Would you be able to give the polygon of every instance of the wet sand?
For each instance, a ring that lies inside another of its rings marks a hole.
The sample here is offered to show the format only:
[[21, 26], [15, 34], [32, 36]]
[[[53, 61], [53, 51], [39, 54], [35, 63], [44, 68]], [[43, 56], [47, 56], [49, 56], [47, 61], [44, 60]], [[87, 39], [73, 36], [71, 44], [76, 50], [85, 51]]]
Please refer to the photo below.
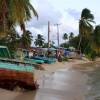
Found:
[[59, 70], [53, 73], [49, 73], [48, 75], [48, 73], [44, 75], [40, 83], [40, 88], [37, 93], [36, 96], [35, 100], [48, 100], [46, 99], [51, 100], [85, 100], [85, 94], [87, 90], [87, 88], [85, 84], [86, 84], [86, 81], [87, 77], [80, 72], [75, 71], [70, 69], [61, 69], [63, 70]]
[[29, 91], [25, 92], [17, 92], [13, 91], [12, 93], [12, 91], [8, 91], [3, 89], [0, 89], [0, 100], [34, 100], [36, 92], [35, 94], [35, 91], [27, 92]]
[[13, 92], [1, 89], [0, 90], [0, 100], [85, 100], [85, 95], [87, 90], [86, 83], [87, 76], [86, 76], [82, 73], [76, 70], [74, 70], [72, 66], [75, 64], [77, 64], [76, 62], [72, 63], [73, 62], [70, 62], [66, 63], [57, 63], [52, 65], [46, 66], [48, 65], [44, 65], [45, 69], [46, 67], [46, 71], [36, 71], [35, 74], [36, 77], [34, 78], [37, 78], [37, 81], [39, 84], [40, 85], [38, 90], [35, 92], [36, 91], [27, 92], [29, 91], [19, 92], [17, 91], [16, 93], [15, 91]]

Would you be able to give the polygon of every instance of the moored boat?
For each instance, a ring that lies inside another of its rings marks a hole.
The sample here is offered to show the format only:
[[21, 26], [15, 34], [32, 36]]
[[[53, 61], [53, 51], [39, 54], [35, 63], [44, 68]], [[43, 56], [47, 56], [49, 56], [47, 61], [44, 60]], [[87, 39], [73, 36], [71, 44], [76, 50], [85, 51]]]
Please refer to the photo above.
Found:
[[34, 79], [34, 77], [33, 70], [34, 70], [32, 66], [26, 66], [13, 64], [0, 62], [0, 88], [4, 88], [7, 89], [12, 90], [18, 86], [21, 88], [27, 89], [30, 90], [34, 90], [38, 88], [38, 86]]

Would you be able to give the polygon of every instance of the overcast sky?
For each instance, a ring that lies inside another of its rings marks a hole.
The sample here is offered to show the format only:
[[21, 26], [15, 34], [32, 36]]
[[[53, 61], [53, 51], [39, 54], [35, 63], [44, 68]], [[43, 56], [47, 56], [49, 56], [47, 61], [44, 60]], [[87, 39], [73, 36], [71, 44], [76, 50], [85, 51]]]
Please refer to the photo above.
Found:
[[57, 42], [56, 33], [57, 33], [56, 31], [56, 27], [53, 25], [57, 23], [62, 25], [59, 26], [60, 32], [60, 42], [62, 42], [62, 37], [63, 33], [68, 33], [72, 32], [76, 34], [77, 36], [78, 32], [78, 24], [80, 17], [82, 9], [86, 8], [90, 9], [93, 14], [94, 14], [95, 18], [96, 24], [99, 24], [100, 22], [100, 9], [99, 11], [100, 4], [99, 0], [31, 0], [31, 2], [34, 7], [38, 13], [39, 17], [38, 21], [37, 19], [33, 17], [31, 21], [26, 24], [28, 30], [29, 30], [33, 33], [33, 37], [35, 38], [37, 34], [43, 34], [45, 39], [47, 40], [47, 24], [49, 20], [51, 24], [51, 40]]

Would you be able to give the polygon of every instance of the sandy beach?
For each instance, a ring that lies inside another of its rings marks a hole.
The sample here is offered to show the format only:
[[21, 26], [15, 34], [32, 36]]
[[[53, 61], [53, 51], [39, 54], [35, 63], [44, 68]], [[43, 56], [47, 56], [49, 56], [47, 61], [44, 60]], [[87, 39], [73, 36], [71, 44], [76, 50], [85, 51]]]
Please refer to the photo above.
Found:
[[[49, 64], [51, 65], [45, 64], [41, 66], [45, 69], [44, 71], [36, 70], [34, 72], [35, 80], [37, 80], [37, 82], [38, 82], [40, 86], [38, 90], [36, 91], [30, 91], [32, 92], [26, 91], [9, 91], [1, 89], [0, 90], [0, 100], [47, 100], [46, 98], [50, 98], [48, 100], [84, 100], [83, 98], [83, 94], [82, 94], [85, 90], [83, 89], [87, 87], [85, 87], [84, 75], [83, 75], [79, 72], [74, 72], [67, 69], [70, 69], [75, 66], [77, 66], [77, 64], [82, 64], [87, 63], [90, 61], [82, 60], [71, 60], [67, 62], [57, 62], [54, 64]], [[81, 98], [79, 99], [74, 99], [77, 98], [78, 95], [78, 98]], [[70, 99], [66, 99], [67, 96]], [[62, 95], [60, 94], [62, 91]], [[68, 94], [71, 93], [71, 95]], [[69, 76], [71, 77], [68, 77]], [[46, 85], [43, 85], [44, 84]], [[64, 88], [65, 87], [67, 88]]]
[[71, 59], [67, 62], [57, 62], [53, 64], [48, 65], [50, 64], [43, 64], [42, 67], [46, 70], [42, 71], [40, 70], [36, 70], [34, 71], [35, 75], [34, 73], [35, 77], [35, 80], [37, 80], [42, 76], [40, 75], [44, 73], [47, 72], [45, 73], [50, 72], [54, 72], [60, 69], [65, 69], [70, 67], [74, 67], [78, 65], [87, 63], [91, 63], [92, 62], [87, 59], [80, 60], [78, 59]]

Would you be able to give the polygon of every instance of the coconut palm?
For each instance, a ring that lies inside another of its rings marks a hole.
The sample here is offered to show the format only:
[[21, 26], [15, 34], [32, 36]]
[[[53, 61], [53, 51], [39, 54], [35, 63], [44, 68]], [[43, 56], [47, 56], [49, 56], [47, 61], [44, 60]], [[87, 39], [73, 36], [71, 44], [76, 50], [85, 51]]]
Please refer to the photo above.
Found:
[[42, 47], [44, 44], [44, 39], [42, 35], [40, 34], [38, 34], [36, 39], [35, 40], [34, 44], [37, 46]]
[[72, 38], [73, 40], [74, 34], [72, 31], [69, 36], [69, 42]]
[[20, 40], [20, 43], [23, 48], [29, 48], [31, 46], [32, 40], [33, 37], [31, 32], [27, 30], [26, 30], [24, 34], [22, 34], [22, 36]]
[[11, 26], [14, 25], [19, 24], [22, 30], [25, 31], [25, 21], [26, 21], [30, 20], [32, 16], [31, 15], [31, 10], [35, 16], [38, 17], [38, 15], [36, 11], [32, 5], [30, 4], [30, 0], [0, 0], [0, 25], [1, 27], [2, 25], [2, 29], [0, 26], [0, 32], [2, 34], [7, 33], [8, 29], [9, 31], [8, 23], [10, 27]]
[[30, 0], [10, 0], [10, 4], [9, 2], [10, 6], [9, 5], [10, 13], [10, 17], [11, 17], [13, 21], [15, 21], [20, 24], [21, 28], [21, 29], [25, 30], [24, 27], [25, 29], [24, 24], [24, 22], [31, 19], [31, 10], [35, 16], [38, 17], [38, 15], [34, 8], [30, 3]]
[[89, 9], [85, 8], [86, 9], [83, 9], [81, 14], [81, 18], [79, 22], [79, 35], [80, 39], [78, 47], [79, 50], [80, 46], [80, 45], [83, 37], [88, 38], [89, 38], [90, 35], [93, 31], [93, 27], [91, 23], [94, 23], [94, 17], [92, 13], [91, 15], [91, 11]]
[[63, 38], [64, 41], [65, 39], [65, 43], [66, 42], [68, 38], [68, 34], [66, 33], [64, 33]]

